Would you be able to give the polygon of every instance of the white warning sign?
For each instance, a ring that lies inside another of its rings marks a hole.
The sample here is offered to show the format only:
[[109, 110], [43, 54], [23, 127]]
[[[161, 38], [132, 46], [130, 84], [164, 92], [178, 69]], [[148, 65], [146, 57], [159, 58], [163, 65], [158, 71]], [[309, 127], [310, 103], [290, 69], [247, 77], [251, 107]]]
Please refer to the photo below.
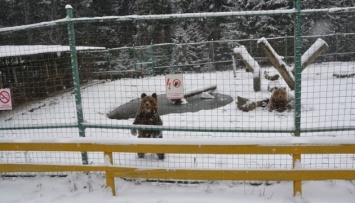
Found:
[[184, 98], [183, 79], [183, 74], [171, 74], [165, 76], [166, 92], [167, 98], [170, 99], [182, 99]]
[[10, 89], [0, 89], [0, 110], [12, 110], [12, 106], [11, 95]]

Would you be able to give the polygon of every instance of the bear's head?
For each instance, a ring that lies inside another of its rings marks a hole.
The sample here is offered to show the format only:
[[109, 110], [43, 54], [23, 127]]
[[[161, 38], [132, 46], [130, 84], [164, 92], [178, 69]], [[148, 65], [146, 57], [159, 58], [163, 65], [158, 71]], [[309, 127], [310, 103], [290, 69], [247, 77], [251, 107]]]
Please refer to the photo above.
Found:
[[275, 87], [275, 88], [272, 93], [272, 99], [277, 102], [283, 102], [287, 100], [287, 95], [286, 88], [281, 88]]
[[158, 94], [154, 93], [150, 96], [147, 96], [144, 92], [141, 96], [141, 109], [142, 113], [149, 113], [157, 111], [157, 95]]

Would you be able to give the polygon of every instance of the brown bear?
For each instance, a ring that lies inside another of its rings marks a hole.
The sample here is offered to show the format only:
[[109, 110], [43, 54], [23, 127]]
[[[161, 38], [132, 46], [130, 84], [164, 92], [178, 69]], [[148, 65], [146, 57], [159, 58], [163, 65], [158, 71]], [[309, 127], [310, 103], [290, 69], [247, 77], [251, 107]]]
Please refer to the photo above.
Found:
[[271, 97], [269, 101], [268, 106], [269, 112], [271, 112], [274, 110], [281, 112], [285, 111], [287, 108], [289, 112], [292, 108], [293, 107], [288, 96], [287, 91], [286, 93], [286, 88], [282, 87], [274, 87], [274, 89], [272, 92]]
[[[154, 93], [150, 96], [148, 96], [144, 93], [142, 93], [141, 97], [141, 101], [137, 112], [133, 123], [135, 125], [163, 125], [163, 123], [160, 117], [157, 106], [157, 95], [158, 94]], [[163, 138], [162, 131], [158, 130], [138, 130], [138, 134], [138, 138]], [[166, 156], [162, 153], [157, 153], [158, 158], [163, 160]], [[140, 158], [144, 158], [145, 154], [143, 153], [138, 153], [138, 157]], [[135, 130], [131, 130], [132, 135], [136, 135], [137, 131]]]

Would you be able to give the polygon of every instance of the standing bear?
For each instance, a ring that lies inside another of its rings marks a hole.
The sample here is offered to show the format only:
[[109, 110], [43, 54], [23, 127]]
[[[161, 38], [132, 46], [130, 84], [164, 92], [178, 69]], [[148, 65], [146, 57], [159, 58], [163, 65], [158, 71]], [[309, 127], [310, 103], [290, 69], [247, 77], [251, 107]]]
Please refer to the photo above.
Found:
[[[157, 95], [158, 94], [154, 93], [150, 96], [148, 96], [144, 93], [142, 93], [141, 96], [141, 101], [133, 123], [135, 125], [163, 125], [163, 123], [160, 117], [157, 106]], [[162, 132], [161, 130], [138, 130], [138, 138], [161, 138], [163, 137]], [[157, 153], [158, 158], [160, 159], [164, 159], [165, 157], [164, 153]], [[143, 153], [138, 153], [138, 157], [140, 158], [144, 158], [145, 154]], [[132, 135], [136, 135], [137, 134], [137, 130], [131, 130]]]

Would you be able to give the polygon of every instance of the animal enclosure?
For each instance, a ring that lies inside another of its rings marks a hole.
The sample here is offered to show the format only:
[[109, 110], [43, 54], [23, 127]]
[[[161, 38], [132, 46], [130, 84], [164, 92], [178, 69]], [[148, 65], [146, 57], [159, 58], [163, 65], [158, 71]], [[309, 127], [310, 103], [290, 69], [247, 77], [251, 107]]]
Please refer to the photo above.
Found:
[[[337, 28], [337, 19], [353, 8], [338, 8], [337, 13], [330, 9], [302, 10], [291, 9], [268, 11], [238, 11], [222, 13], [209, 13], [98, 17], [94, 18], [74, 18], [68, 5], [66, 18], [51, 22], [8, 28], [0, 28], [0, 68], [3, 86], [11, 89], [15, 105], [12, 111], [0, 111], [0, 142], [15, 142], [67, 141], [87, 138], [95, 143], [126, 140], [141, 142], [138, 138], [131, 135], [130, 129], [162, 131], [162, 142], [183, 142], [187, 145], [215, 141], [225, 145], [228, 140], [241, 143], [254, 141], [260, 145], [281, 144], [278, 140], [299, 139], [299, 143], [346, 144], [355, 145], [355, 97], [354, 93], [355, 55], [355, 31], [346, 24]], [[2, 150], [0, 158], [0, 164], [29, 164], [104, 165], [108, 162], [120, 167], [195, 170], [209, 169], [214, 170], [289, 170], [298, 167], [308, 169], [355, 170], [355, 153], [327, 151], [323, 154], [318, 153], [297, 154], [299, 165], [290, 154], [246, 153], [239, 154], [225, 153], [183, 153], [165, 154], [165, 160], [159, 160], [155, 153], [149, 153], [143, 158], [137, 158], [139, 151], [129, 152], [114, 152], [110, 160], [100, 151], [43, 151], [31, 148], [33, 150], [10, 151]], [[142, 92], [148, 95], [157, 94], [157, 103], [163, 125], [133, 125]], [[167, 90], [166, 75], [183, 74], [182, 84], [185, 96], [190, 95], [179, 102], [166, 99]], [[259, 21], [263, 23], [277, 21], [288, 28], [282, 31], [267, 25], [255, 25], [254, 29], [269, 27], [261, 33], [236, 26], [240, 22]], [[270, 109], [269, 103], [276, 88], [286, 89], [281, 96], [291, 104], [287, 110]], [[331, 22], [334, 27], [319, 31], [316, 24], [321, 21]], [[314, 22], [313, 26], [308, 24], [301, 28], [300, 18]], [[10, 46], [14, 47], [14, 55], [6, 55]], [[3, 175], [17, 175], [12, 171], [6, 171]], [[20, 171], [22, 175], [32, 175], [36, 173]], [[49, 34], [56, 30], [56, 40]], [[325, 42], [319, 46], [315, 45], [319, 39]], [[259, 89], [255, 88], [256, 77], [259, 82]], [[23, 54], [24, 43], [29, 50]], [[63, 53], [62, 46], [68, 46], [68, 50]], [[294, 84], [289, 84], [285, 78], [289, 78]], [[234, 50], [246, 50], [248, 54], [240, 52]], [[37, 47], [42, 42], [48, 46]], [[204, 32], [193, 32], [198, 28]], [[59, 44], [54, 50], [48, 49]], [[43, 49], [38, 56], [38, 49]]]

